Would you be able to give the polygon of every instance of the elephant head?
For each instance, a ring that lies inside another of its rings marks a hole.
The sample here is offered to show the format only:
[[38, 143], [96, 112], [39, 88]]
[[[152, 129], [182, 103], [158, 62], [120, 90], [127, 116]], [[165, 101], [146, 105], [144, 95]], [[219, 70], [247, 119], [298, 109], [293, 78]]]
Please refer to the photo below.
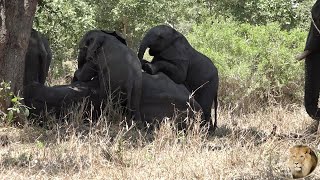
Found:
[[[180, 52], [184, 52], [183, 51], [184, 46], [180, 46], [179, 48], [182, 48], [178, 51], [176, 51], [174, 44], [180, 40], [185, 40], [184, 36], [180, 33], [174, 29], [169, 26], [165, 25], [160, 25], [152, 28], [148, 31], [142, 40], [139, 49], [138, 53], [138, 57], [141, 61], [145, 52], [147, 48], [150, 48], [149, 53], [151, 56], [162, 55], [161, 53], [165, 51], [167, 52], [162, 56], [168, 56], [169, 54], [176, 55], [180, 55], [179, 51]], [[175, 59], [175, 57], [167, 57], [167, 59]], [[175, 51], [175, 53], [168, 53], [168, 51]]]
[[120, 42], [126, 45], [127, 45], [125, 38], [122, 35], [115, 31], [94, 30], [92, 30], [90, 31], [89, 31], [84, 35], [79, 44], [79, 48], [78, 63], [78, 68], [81, 68], [87, 61], [86, 57], [87, 57], [88, 48], [98, 36], [105, 35], [111, 35], [118, 39]]
[[96, 64], [95, 60], [96, 60], [98, 52], [99, 52], [102, 47], [104, 42], [105, 42], [105, 36], [103, 35], [96, 35], [95, 37], [91, 39], [90, 43], [87, 48], [86, 58], [87, 62], [90, 62]]

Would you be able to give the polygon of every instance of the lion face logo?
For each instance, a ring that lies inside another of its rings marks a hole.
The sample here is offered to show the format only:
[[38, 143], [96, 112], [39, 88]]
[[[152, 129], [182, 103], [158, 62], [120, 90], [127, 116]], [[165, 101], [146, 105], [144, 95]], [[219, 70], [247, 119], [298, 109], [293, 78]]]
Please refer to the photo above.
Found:
[[301, 178], [306, 176], [310, 174], [316, 167], [318, 160], [317, 156], [315, 154], [308, 146], [301, 145], [297, 145], [291, 148], [290, 147], [289, 165], [293, 178]]

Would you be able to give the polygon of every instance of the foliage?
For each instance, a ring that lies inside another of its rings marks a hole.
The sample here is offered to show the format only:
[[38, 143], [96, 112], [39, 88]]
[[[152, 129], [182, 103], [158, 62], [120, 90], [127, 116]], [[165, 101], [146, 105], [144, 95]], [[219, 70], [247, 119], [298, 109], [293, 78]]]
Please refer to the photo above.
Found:
[[1, 122], [11, 124], [18, 118], [25, 117], [29, 116], [29, 111], [27, 107], [20, 102], [24, 99], [18, 95], [14, 95], [12, 91], [11, 90], [10, 83], [2, 82], [0, 84], [0, 100], [5, 99], [3, 98], [11, 97], [11, 100], [12, 106], [7, 109], [7, 112], [1, 112], [0, 117]]
[[80, 39], [86, 31], [95, 27], [95, 12], [94, 7], [85, 1], [81, 0], [75, 0], [71, 1], [65, 0], [50, 0], [46, 1], [43, 1], [38, 7], [35, 18], [34, 24], [34, 28], [45, 34], [49, 38], [50, 46], [53, 50], [53, 54], [54, 64], [50, 66], [54, 68], [54, 74], [59, 75], [63, 75], [66, 73], [62, 67], [62, 62], [68, 60], [75, 59], [75, 55], [78, 49], [77, 45]]
[[258, 25], [264, 25], [271, 22], [278, 22], [282, 28], [289, 29], [294, 28], [299, 26], [306, 27], [306, 23], [309, 19], [311, 6], [313, 5], [313, 0], [304, 0], [306, 1], [298, 0], [271, 0], [267, 1], [263, 0], [223, 0], [217, 2], [216, 9], [214, 9], [220, 13], [218, 14], [224, 14], [235, 19], [236, 21], [248, 23]]
[[306, 28], [309, 24], [309, 14], [313, 1], [309, 0], [304, 1], [298, 0], [274, 0], [268, 1], [258, 0], [254, 1], [250, 0], [221, 0], [217, 1], [207, 0], [199, 0], [195, 1], [189, 0], [180, 1], [166, 0], [152, 0], [148, 1], [144, 0], [112, 0], [108, 1], [98, 0], [88, 0], [90, 1], [78, 0], [71, 1], [63, 0], [50, 0], [46, 1], [41, 1], [35, 18], [34, 27], [48, 36], [50, 40], [54, 56], [54, 74], [61, 76], [65, 74], [67, 70], [63, 67], [63, 61], [76, 58], [77, 48], [77, 44], [82, 36], [87, 30], [95, 28], [109, 30], [116, 30], [122, 33], [127, 39], [129, 45], [132, 49], [137, 50], [139, 43], [147, 29], [159, 24], [169, 24], [176, 28], [182, 33], [187, 34], [193, 25], [202, 24], [207, 18], [226, 19], [232, 19], [237, 22], [258, 25], [265, 25], [271, 22], [278, 22], [282, 28], [289, 29], [297, 27], [302, 27]]
[[179, 17], [183, 16], [180, 10], [181, 10], [185, 3], [171, 0], [153, 0], [149, 1], [143, 0], [112, 0], [110, 1], [96, 0], [94, 1], [97, 6], [97, 10], [96, 19], [98, 28], [103, 29], [116, 30], [123, 33], [126, 36], [129, 46], [130, 47], [136, 50], [145, 31], [152, 27], [156, 25], [165, 23], [170, 24], [174, 26], [178, 24], [179, 20]]
[[[136, 51], [145, 32], [150, 28], [159, 24], [169, 24], [188, 37], [195, 47], [212, 59], [219, 68], [222, 79], [222, 87], [227, 84], [234, 88], [238, 87], [234, 94], [245, 93], [249, 98], [253, 94], [263, 97], [270, 96], [280, 96], [285, 91], [295, 101], [302, 96], [301, 91], [290, 91], [294, 87], [302, 87], [302, 71], [301, 64], [294, 63], [293, 56], [303, 49], [309, 20], [310, 8], [313, 4], [313, 0], [273, 0], [269, 1], [257, 0], [221, 0], [217, 1], [207, 0], [199, 0], [195, 1], [189, 0], [178, 1], [168, 0], [112, 0], [108, 1], [98, 0], [91, 0], [87, 1], [81, 0], [70, 1], [62, 0], [43, 1], [37, 13], [35, 27], [48, 36], [53, 47], [55, 74], [59, 76], [64, 75], [67, 68], [63, 67], [63, 61], [75, 59], [77, 50], [76, 45], [84, 32], [93, 28], [120, 31], [126, 38], [130, 48]], [[237, 98], [226, 93], [225, 102]]]
[[[288, 92], [290, 97], [295, 96], [295, 98], [302, 99], [299, 89], [295, 91], [287, 88], [297, 84], [301, 87], [303, 72], [302, 65], [294, 61], [294, 55], [298, 54], [303, 49], [306, 32], [298, 28], [288, 31], [281, 31], [280, 25], [276, 23], [258, 26], [251, 25], [247, 23], [238, 23], [231, 21], [225, 21], [209, 20], [199, 25], [194, 27], [192, 32], [188, 35], [188, 39], [195, 48], [212, 59], [219, 70], [219, 74], [225, 83], [229, 83], [233, 82], [239, 85], [243, 92], [236, 92], [239, 94], [232, 94], [236, 90], [229, 89], [229, 93], [224, 97], [226, 102], [231, 100], [235, 101], [244, 95], [257, 95], [261, 98], [271, 95], [274, 96]], [[208, 31], [203, 31], [204, 28]]]

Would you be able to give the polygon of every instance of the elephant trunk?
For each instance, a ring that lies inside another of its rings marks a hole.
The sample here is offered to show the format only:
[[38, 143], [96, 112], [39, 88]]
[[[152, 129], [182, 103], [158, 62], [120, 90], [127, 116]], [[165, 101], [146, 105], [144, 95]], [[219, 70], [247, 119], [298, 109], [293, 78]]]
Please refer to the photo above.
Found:
[[143, 58], [145, 52], [149, 45], [147, 42], [146, 37], [144, 37], [140, 45], [138, 52], [138, 57], [140, 60], [140, 62]]
[[320, 120], [320, 109], [318, 108], [318, 104], [320, 88], [320, 83], [319, 79], [320, 75], [320, 53], [315, 52], [307, 56], [305, 64], [305, 91], [304, 102], [306, 110], [306, 111], [309, 115], [311, 117], [316, 120]]

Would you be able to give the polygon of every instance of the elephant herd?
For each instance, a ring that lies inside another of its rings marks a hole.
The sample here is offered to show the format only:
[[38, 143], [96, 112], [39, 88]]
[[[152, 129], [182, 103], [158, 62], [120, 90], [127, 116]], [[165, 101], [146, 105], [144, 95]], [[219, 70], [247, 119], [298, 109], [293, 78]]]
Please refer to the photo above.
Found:
[[[78, 68], [75, 72], [71, 84], [49, 87], [44, 84], [52, 57], [48, 42], [39, 32], [32, 30], [25, 61], [24, 100], [33, 116], [40, 116], [47, 112], [51, 112], [59, 118], [68, 108], [74, 104], [86, 102], [86, 107], [88, 111], [93, 108], [98, 118], [106, 104], [111, 99], [112, 104], [118, 103], [123, 110], [124, 115], [140, 124], [152, 124], [156, 120], [160, 121], [164, 118], [177, 115], [178, 123], [180, 128], [185, 128], [185, 117], [195, 117], [200, 111], [202, 121], [201, 126], [207, 127], [212, 133], [217, 125], [217, 109], [218, 103], [217, 99], [219, 79], [217, 69], [209, 58], [194, 49], [183, 35], [170, 26], [160, 25], [150, 29], [142, 40], [137, 54], [127, 46], [126, 41], [120, 34], [114, 31], [94, 30], [89, 31], [80, 39], [78, 58]], [[148, 47], [149, 53], [153, 58], [151, 62], [144, 60], [143, 55]], [[211, 110], [213, 103], [215, 112], [213, 123], [211, 119]]]
[[[73, 104], [85, 101], [94, 108], [99, 116], [99, 110], [104, 108], [106, 101], [111, 99], [112, 103], [119, 103], [125, 115], [134, 121], [151, 124], [158, 120], [175, 115], [177, 109], [182, 120], [186, 117], [193, 117], [196, 112], [202, 111], [201, 126], [207, 127], [212, 133], [217, 126], [218, 87], [219, 83], [218, 70], [209, 58], [194, 49], [183, 35], [171, 27], [164, 25], [159, 25], [148, 30], [142, 40], [137, 54], [127, 46], [126, 41], [121, 35], [114, 31], [92, 30], [86, 33], [79, 43], [78, 68], [75, 73], [71, 84], [49, 87], [44, 85], [48, 72], [52, 56], [48, 41], [38, 31], [32, 30], [25, 61], [24, 98], [26, 105], [32, 108], [30, 110], [33, 115], [40, 115], [48, 111], [60, 116], [65, 110]], [[312, 22], [307, 39], [305, 50], [297, 59], [305, 59], [305, 108], [310, 117], [318, 121], [320, 120], [320, 113], [318, 105], [320, 86], [320, 0], [317, 0], [311, 11]], [[149, 47], [149, 54], [154, 57], [151, 62], [143, 59], [144, 53]], [[212, 105], [215, 112], [213, 121], [211, 117]]]

